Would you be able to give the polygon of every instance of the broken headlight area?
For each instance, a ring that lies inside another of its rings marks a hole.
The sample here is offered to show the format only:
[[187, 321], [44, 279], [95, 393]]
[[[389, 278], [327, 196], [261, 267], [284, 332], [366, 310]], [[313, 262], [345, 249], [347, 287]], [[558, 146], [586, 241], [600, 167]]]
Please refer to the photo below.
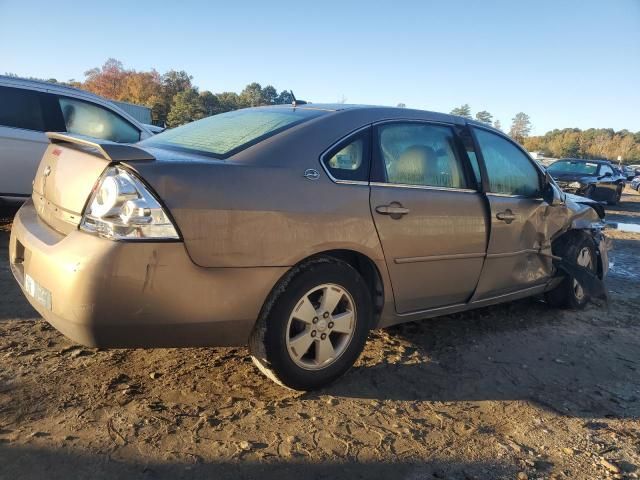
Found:
[[113, 240], [178, 240], [179, 236], [176, 229], [171, 220], [158, 200], [134, 173], [120, 167], [109, 167], [104, 172], [92, 193], [84, 212], [80, 227], [83, 231]]

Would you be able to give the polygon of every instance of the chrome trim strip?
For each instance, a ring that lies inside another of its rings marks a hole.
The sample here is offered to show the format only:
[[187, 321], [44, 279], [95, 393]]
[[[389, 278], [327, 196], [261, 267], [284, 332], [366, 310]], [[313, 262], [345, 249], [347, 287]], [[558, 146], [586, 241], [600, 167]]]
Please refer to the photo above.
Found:
[[442, 311], [446, 311], [450, 309], [461, 308], [467, 307], [470, 304], [466, 303], [459, 303], [455, 304], [421, 310], [395, 314], [400, 317], [418, 315], [426, 314], [428, 313]]
[[488, 197], [493, 196], [498, 197], [517, 198], [533, 200], [538, 200], [543, 201], [543, 197], [530, 197], [523, 195], [515, 195], [499, 193], [491, 192], [487, 192], [486, 194]]
[[327, 176], [331, 179], [331, 181], [338, 184], [361, 185], [369, 185], [369, 181], [360, 181], [337, 179], [331, 174], [324, 161], [326, 154], [341, 143], [349, 139], [349, 137], [354, 136], [367, 129], [371, 127], [371, 124], [368, 124], [353, 131], [342, 137], [333, 143], [327, 148], [322, 153], [319, 158], [320, 163]]
[[397, 258], [393, 260], [397, 264], [424, 262], [447, 260], [469, 259], [478, 258], [482, 258], [486, 255], [483, 251], [482, 253], [474, 253], [452, 254], [439, 255], [427, 256], [411, 257]]
[[467, 305], [476, 305], [494, 301], [500, 299], [523, 294], [539, 290], [544, 290], [548, 282], [544, 283], [507, 293], [491, 297], [485, 298], [471, 302]]
[[402, 184], [398, 184], [382, 182], [370, 182], [369, 185], [372, 186], [383, 187], [406, 188], [428, 190], [449, 191], [453, 192], [468, 193], [478, 193], [477, 190], [446, 187], [442, 187], [421, 185]]
[[499, 253], [487, 254], [487, 259], [505, 258], [510, 257], [516, 256], [524, 254], [538, 254], [541, 252], [537, 249], [525, 249], [519, 251]]

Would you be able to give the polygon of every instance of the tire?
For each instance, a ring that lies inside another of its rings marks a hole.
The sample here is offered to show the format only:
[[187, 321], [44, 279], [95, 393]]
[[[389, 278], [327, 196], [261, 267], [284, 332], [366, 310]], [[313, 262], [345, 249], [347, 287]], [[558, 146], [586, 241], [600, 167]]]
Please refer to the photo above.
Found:
[[[590, 236], [583, 232], [577, 232], [568, 234], [553, 247], [553, 253], [572, 262], [585, 266], [584, 256], [584, 252], [587, 251], [590, 259], [589, 266], [592, 272], [596, 273], [597, 265], [596, 246]], [[582, 288], [572, 275], [566, 275], [558, 286], [545, 294], [545, 298], [548, 304], [556, 308], [583, 309], [590, 300], [589, 295]]]
[[[343, 375], [356, 361], [364, 347], [372, 321], [372, 302], [370, 293], [363, 278], [353, 267], [342, 261], [328, 257], [320, 257], [306, 262], [291, 270], [276, 286], [265, 304], [250, 338], [249, 346], [254, 363], [267, 377], [284, 386], [297, 390], [314, 390], [327, 385]], [[322, 308], [325, 299], [330, 302], [329, 308]], [[333, 356], [327, 353], [333, 351]]]
[[622, 194], [622, 187], [618, 187], [615, 194], [615, 197], [611, 200], [607, 202], [609, 205], [614, 206], [619, 204]]
[[587, 198], [593, 198], [593, 195], [595, 191], [595, 187], [593, 185], [589, 185], [584, 192], [584, 194], [583, 196]]

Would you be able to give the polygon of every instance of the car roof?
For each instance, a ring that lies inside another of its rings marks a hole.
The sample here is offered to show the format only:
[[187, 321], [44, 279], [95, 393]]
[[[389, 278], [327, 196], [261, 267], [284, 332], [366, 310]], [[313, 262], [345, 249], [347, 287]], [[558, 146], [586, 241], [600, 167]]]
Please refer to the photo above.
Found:
[[70, 86], [51, 82], [43, 80], [29, 79], [18, 77], [0, 75], [0, 82], [13, 85], [20, 88], [45, 89], [58, 92], [95, 99], [102, 101], [108, 101], [108, 100], [85, 90]]
[[[402, 107], [396, 107], [376, 105], [358, 104], [324, 103], [305, 103], [294, 107], [298, 109], [307, 109], [320, 110], [328, 112], [337, 112], [358, 111], [363, 114], [371, 113], [371, 117], [379, 117], [382, 115], [390, 119], [405, 119], [446, 121], [457, 124], [467, 124], [487, 129], [492, 131], [502, 136], [506, 136], [505, 132], [495, 128], [489, 124], [468, 118], [440, 112]], [[285, 104], [281, 105], [277, 105], [258, 107], [253, 108], [292, 108], [292, 104]]]
[[12, 76], [0, 75], [0, 85], [10, 87], [35, 90], [37, 91], [70, 96], [88, 101], [108, 108], [116, 112], [127, 120], [148, 133], [152, 133], [147, 127], [117, 105], [108, 99], [84, 90], [77, 88], [41, 80], [28, 79]]

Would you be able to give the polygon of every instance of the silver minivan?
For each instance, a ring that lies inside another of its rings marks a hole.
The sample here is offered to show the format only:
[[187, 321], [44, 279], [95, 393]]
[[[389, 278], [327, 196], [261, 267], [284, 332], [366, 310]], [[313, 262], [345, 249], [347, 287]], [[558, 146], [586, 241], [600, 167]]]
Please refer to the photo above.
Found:
[[0, 76], [0, 200], [23, 201], [31, 195], [33, 178], [48, 144], [48, 140], [44, 132], [48, 131], [67, 132], [122, 143], [133, 143], [153, 135], [152, 130], [107, 100], [93, 94], [71, 87], [40, 81], [4, 76]]

